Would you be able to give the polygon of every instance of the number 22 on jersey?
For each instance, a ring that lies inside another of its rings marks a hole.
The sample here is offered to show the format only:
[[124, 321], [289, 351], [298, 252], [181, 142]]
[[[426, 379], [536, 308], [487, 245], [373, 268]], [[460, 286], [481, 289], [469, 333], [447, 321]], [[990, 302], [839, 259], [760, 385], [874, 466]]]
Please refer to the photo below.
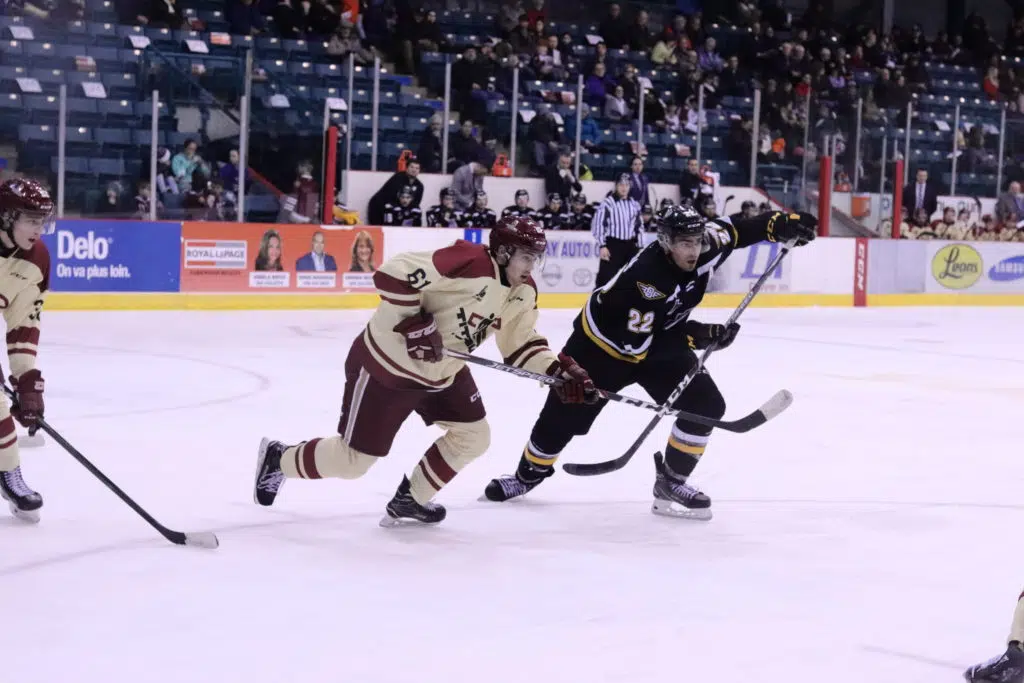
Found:
[[631, 332], [639, 334], [651, 334], [654, 322], [655, 316], [654, 312], [646, 312], [642, 313], [636, 309], [630, 309], [628, 313], [628, 318], [627, 329]]

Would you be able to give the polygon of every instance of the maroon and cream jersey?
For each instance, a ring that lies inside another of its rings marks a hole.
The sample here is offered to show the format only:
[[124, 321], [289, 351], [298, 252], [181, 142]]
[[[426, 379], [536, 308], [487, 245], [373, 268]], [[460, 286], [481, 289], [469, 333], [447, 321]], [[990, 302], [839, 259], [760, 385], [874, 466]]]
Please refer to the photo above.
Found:
[[0, 242], [0, 305], [6, 325], [7, 351], [12, 375], [19, 377], [25, 372], [34, 368], [40, 335], [40, 320], [44, 296], [49, 287], [50, 255], [43, 241], [37, 241], [30, 250], [6, 249]]
[[469, 353], [478, 348], [493, 333], [505, 362], [534, 372], [545, 373], [557, 359], [546, 339], [537, 333], [537, 289], [532, 279], [526, 284], [511, 286], [503, 282], [498, 266], [485, 246], [460, 240], [451, 246], [434, 251], [399, 254], [382, 265], [373, 278], [382, 301], [364, 331], [363, 340], [373, 361], [367, 370], [380, 381], [395, 384], [395, 378], [430, 388], [448, 387], [465, 362], [447, 357], [436, 363], [419, 362], [408, 355], [405, 338], [393, 329], [400, 321], [423, 310], [433, 315], [446, 348]]

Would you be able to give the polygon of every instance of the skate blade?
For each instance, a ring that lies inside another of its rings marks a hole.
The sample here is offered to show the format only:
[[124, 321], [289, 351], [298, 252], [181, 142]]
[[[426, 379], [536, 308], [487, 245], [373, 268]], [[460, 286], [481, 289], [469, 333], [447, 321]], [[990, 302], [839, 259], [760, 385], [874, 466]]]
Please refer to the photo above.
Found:
[[425, 522], [410, 518], [394, 518], [386, 514], [379, 520], [379, 526], [383, 528], [416, 527], [431, 527], [436, 526], [440, 522]]
[[24, 448], [39, 448], [46, 445], [46, 441], [42, 433], [36, 432], [35, 434], [20, 436], [18, 438], [19, 447]]
[[17, 520], [30, 524], [38, 524], [40, 521], [40, 513], [39, 509], [33, 510], [22, 510], [18, 508], [13, 503], [9, 503], [9, 507], [12, 514]]
[[669, 517], [688, 519], [696, 521], [708, 521], [712, 519], [712, 512], [710, 508], [701, 508], [691, 509], [674, 502], [668, 501], [664, 501], [656, 499], [652, 502], [651, 511], [654, 514]]

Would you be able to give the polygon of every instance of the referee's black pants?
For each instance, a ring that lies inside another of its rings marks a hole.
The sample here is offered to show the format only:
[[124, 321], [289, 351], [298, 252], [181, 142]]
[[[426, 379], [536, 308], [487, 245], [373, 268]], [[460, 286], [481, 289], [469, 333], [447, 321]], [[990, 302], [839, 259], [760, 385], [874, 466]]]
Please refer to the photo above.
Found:
[[638, 253], [639, 247], [636, 240], [623, 240], [615, 238], [607, 238], [605, 245], [611, 254], [608, 261], [600, 261], [595, 288], [600, 288], [605, 284], [631, 259]]

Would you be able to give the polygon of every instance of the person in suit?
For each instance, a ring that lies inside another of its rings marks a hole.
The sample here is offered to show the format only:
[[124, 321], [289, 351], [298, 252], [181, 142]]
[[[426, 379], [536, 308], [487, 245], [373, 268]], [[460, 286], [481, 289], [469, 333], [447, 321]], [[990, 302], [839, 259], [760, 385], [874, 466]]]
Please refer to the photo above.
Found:
[[1007, 192], [999, 197], [995, 208], [996, 220], [1002, 225], [1016, 225], [1019, 221], [1024, 220], [1024, 195], [1022, 192], [1021, 182], [1014, 181], [1009, 183]]
[[629, 175], [630, 177], [630, 188], [629, 197], [636, 200], [642, 206], [649, 203], [649, 178], [644, 171], [644, 161], [641, 156], [637, 155], [632, 158]]
[[312, 235], [311, 252], [305, 254], [297, 260], [295, 268], [296, 272], [335, 272], [338, 270], [336, 262], [333, 256], [325, 253], [325, 237], [322, 231], [317, 231]]
[[413, 195], [412, 206], [419, 207], [422, 200], [424, 188], [422, 183], [417, 177], [420, 171], [420, 163], [416, 157], [408, 157], [405, 171], [398, 171], [371, 197], [368, 209], [369, 225], [383, 225], [385, 206], [396, 198], [403, 187], [409, 187]]
[[927, 169], [917, 169], [915, 182], [906, 186], [903, 191], [903, 206], [907, 207], [913, 216], [918, 209], [924, 209], [929, 217], [935, 213], [938, 207], [938, 188], [929, 182], [929, 175]]

